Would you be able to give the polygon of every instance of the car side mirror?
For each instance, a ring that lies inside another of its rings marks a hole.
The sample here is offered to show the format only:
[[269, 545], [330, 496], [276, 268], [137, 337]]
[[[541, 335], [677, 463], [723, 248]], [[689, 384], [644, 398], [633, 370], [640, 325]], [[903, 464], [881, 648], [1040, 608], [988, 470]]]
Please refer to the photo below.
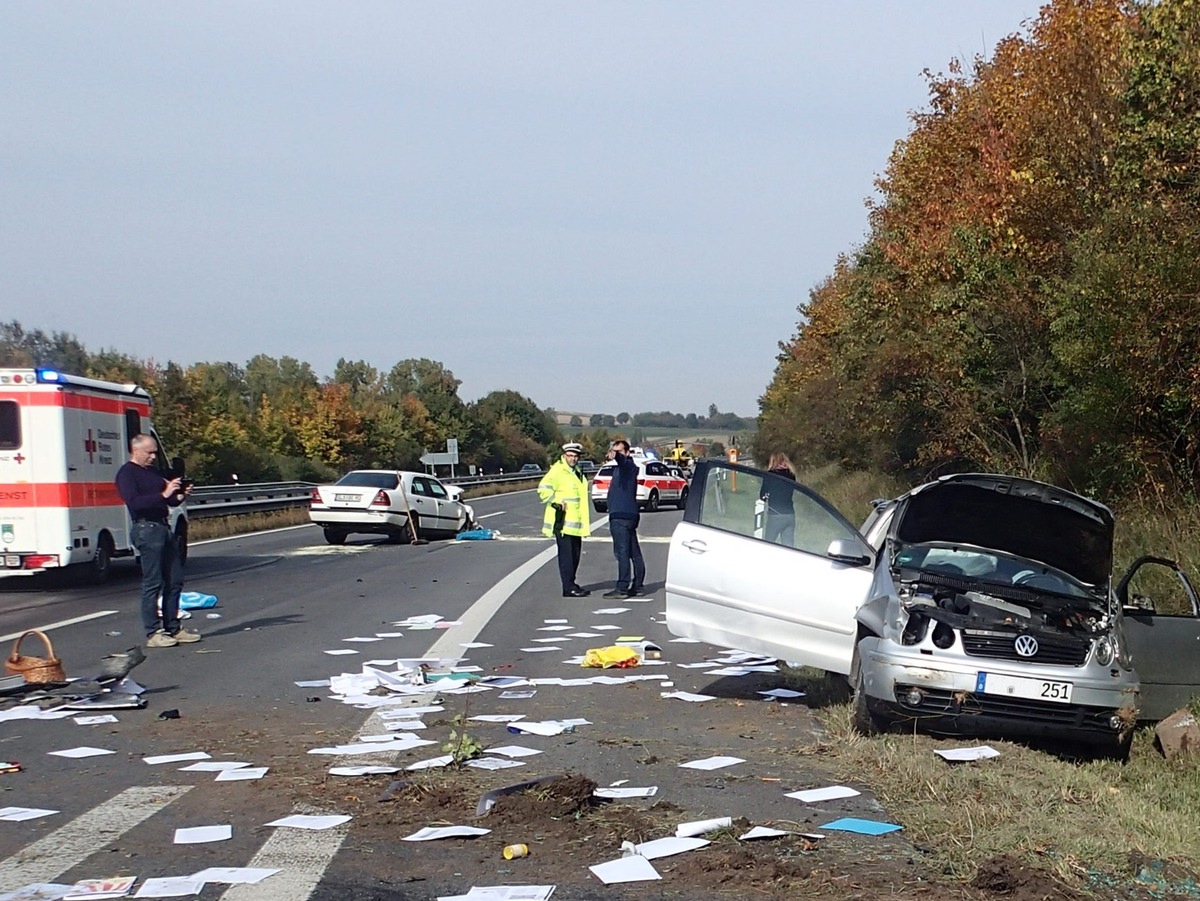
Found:
[[826, 556], [837, 562], [855, 566], [865, 566], [871, 564], [871, 557], [863, 552], [861, 545], [848, 539], [839, 538], [832, 541], [827, 549]]

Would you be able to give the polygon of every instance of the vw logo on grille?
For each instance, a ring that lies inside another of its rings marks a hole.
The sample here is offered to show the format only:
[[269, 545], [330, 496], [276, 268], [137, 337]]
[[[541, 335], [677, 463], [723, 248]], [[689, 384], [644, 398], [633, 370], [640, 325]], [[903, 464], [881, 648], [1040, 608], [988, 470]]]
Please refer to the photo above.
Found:
[[1015, 639], [1014, 644], [1015, 650], [1018, 656], [1028, 658], [1034, 657], [1037, 654], [1039, 646], [1037, 641], [1032, 635], [1020, 635]]

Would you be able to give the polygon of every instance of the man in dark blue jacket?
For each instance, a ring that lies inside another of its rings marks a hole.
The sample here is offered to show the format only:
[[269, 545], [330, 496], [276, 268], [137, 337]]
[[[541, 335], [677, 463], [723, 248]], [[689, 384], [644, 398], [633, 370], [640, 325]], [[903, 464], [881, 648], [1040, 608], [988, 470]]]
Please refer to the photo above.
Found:
[[616, 464], [608, 490], [607, 500], [610, 531], [618, 567], [616, 588], [604, 594], [604, 598], [621, 598], [644, 595], [645, 566], [637, 536], [640, 515], [637, 497], [639, 466], [629, 455], [629, 443], [623, 439], [616, 439], [608, 452], [608, 458]]
[[180, 477], [165, 479], [153, 464], [158, 451], [157, 440], [152, 435], [138, 434], [130, 440], [130, 460], [119, 469], [115, 479], [117, 488], [131, 515], [131, 542], [139, 553], [142, 573], [141, 617], [149, 648], [164, 648], [201, 640], [199, 633], [182, 628], [178, 608], [183, 582], [183, 568], [175, 538], [169, 526], [169, 508], [183, 503], [187, 492]]

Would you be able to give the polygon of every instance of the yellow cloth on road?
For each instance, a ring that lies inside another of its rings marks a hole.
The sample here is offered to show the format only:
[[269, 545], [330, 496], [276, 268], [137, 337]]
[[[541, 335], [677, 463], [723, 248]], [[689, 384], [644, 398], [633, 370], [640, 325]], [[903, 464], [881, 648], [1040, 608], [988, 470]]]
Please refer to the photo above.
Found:
[[640, 657], [636, 651], [628, 647], [618, 646], [608, 646], [610, 647], [588, 649], [581, 665], [585, 667], [603, 668], [618, 667], [622, 668], [640, 666]]

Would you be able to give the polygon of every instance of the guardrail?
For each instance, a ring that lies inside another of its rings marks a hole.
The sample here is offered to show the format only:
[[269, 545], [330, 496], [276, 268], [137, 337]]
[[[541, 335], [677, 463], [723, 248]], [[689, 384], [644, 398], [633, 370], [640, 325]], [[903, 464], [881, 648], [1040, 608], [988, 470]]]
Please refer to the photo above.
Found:
[[[273, 511], [308, 505], [315, 483], [298, 481], [284, 482], [203, 486], [195, 486], [188, 498], [188, 513], [191, 518], [204, 518]], [[488, 484], [531, 481], [540, 478], [542, 474], [518, 473], [500, 473], [493, 475], [438, 478], [442, 482], [466, 487]]]

